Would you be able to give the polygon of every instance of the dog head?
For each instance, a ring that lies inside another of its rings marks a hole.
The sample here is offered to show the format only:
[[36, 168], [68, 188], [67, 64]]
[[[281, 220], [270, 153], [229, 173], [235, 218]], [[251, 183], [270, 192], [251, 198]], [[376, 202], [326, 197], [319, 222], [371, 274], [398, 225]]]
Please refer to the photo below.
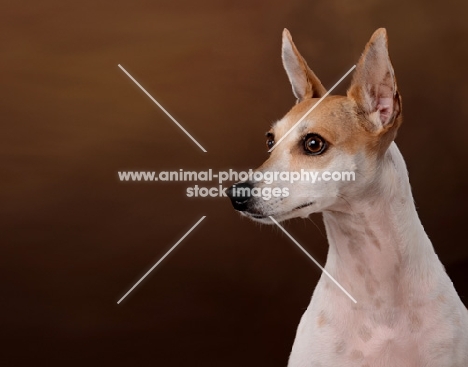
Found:
[[[386, 151], [394, 139], [401, 120], [401, 101], [397, 88], [393, 68], [388, 54], [386, 29], [378, 29], [372, 36], [359, 60], [346, 96], [336, 96], [328, 95], [323, 85], [298, 51], [292, 40], [290, 33], [285, 29], [283, 33], [282, 54], [283, 63], [297, 101], [291, 110], [267, 132], [267, 147], [271, 155], [256, 171], [274, 180], [258, 179], [235, 184], [228, 191], [234, 208], [252, 219], [265, 223], [271, 223], [270, 215], [279, 221], [296, 217], [306, 217], [311, 213], [329, 210], [339, 210], [346, 205], [346, 198], [370, 195], [381, 172]], [[254, 190], [261, 193], [268, 189], [280, 195], [269, 195], [268, 201], [263, 195], [252, 195]]]

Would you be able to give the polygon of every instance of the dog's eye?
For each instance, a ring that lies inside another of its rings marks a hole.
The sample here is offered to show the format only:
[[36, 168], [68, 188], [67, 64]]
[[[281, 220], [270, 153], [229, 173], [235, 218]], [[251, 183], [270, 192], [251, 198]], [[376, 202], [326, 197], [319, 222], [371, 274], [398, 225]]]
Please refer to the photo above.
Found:
[[304, 139], [304, 148], [307, 153], [311, 155], [318, 155], [323, 153], [327, 146], [326, 142], [322, 137], [317, 134], [308, 134]]
[[273, 147], [275, 143], [273, 139], [269, 138], [268, 140], [267, 138], [266, 144], [269, 151], [272, 147]]
[[267, 136], [266, 145], [269, 151], [274, 145], [275, 143], [274, 137], [272, 133], [267, 133], [266, 136]]

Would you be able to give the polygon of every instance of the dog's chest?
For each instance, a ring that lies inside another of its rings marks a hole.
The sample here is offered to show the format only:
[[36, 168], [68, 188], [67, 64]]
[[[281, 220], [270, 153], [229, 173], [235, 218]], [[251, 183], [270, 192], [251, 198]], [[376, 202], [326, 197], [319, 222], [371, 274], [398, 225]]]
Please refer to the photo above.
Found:
[[290, 367], [314, 366], [379, 367], [394, 367], [437, 366], [436, 361], [446, 363], [444, 355], [436, 355], [438, 350], [444, 350], [450, 354], [450, 340], [454, 332], [454, 326], [449, 320], [445, 319], [445, 324], [440, 324], [435, 310], [431, 306], [420, 309], [404, 309], [396, 311], [395, 308], [387, 308], [383, 306], [378, 310], [356, 311], [334, 301], [318, 303], [313, 302], [303, 316], [299, 325], [289, 364]]

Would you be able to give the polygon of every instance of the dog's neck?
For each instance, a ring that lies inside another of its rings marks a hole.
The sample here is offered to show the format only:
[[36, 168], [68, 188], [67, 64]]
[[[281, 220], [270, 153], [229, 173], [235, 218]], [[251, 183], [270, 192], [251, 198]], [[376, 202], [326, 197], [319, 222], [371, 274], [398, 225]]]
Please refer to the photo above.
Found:
[[377, 306], [383, 302], [392, 302], [394, 306], [400, 306], [409, 299], [407, 294], [417, 292], [423, 297], [433, 291], [434, 273], [436, 267], [442, 267], [425, 232], [417, 214], [413, 201], [405, 164], [396, 145], [392, 144], [388, 151], [379, 179], [375, 184], [377, 190], [366, 197], [354, 200], [346, 198], [349, 210], [323, 212], [330, 247], [327, 260], [326, 268], [359, 303]]

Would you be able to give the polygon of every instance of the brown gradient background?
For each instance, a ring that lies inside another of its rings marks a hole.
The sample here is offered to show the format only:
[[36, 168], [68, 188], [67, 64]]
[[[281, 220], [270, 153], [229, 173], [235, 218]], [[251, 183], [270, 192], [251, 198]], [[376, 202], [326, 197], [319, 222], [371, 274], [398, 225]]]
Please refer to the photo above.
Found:
[[[397, 140], [408, 165], [415, 198], [423, 224], [462, 297], [467, 297], [466, 272], [468, 253], [466, 230], [468, 130], [467, 23], [468, 5], [466, 1], [269, 1], [177, 1], [3, 1], [0, 15], [1, 155], [0, 365], [12, 366], [285, 366], [300, 316], [307, 306], [320, 272], [278, 229], [239, 219], [227, 199], [190, 199], [185, 196], [186, 183], [119, 183], [118, 170], [239, 169], [256, 168], [266, 157], [263, 133], [292, 106], [294, 99], [280, 60], [281, 31], [288, 26], [300, 50], [326, 86], [330, 86], [355, 63], [374, 29], [384, 26], [389, 30], [391, 56], [404, 100], [404, 123]], [[319, 214], [312, 220], [293, 220], [285, 227], [323, 264], [328, 249]], [[116, 67], [121, 62], [209, 151], [203, 153]], [[208, 217], [120, 306], [115, 303], [203, 214]], [[344, 94], [349, 78], [338, 90]]]

